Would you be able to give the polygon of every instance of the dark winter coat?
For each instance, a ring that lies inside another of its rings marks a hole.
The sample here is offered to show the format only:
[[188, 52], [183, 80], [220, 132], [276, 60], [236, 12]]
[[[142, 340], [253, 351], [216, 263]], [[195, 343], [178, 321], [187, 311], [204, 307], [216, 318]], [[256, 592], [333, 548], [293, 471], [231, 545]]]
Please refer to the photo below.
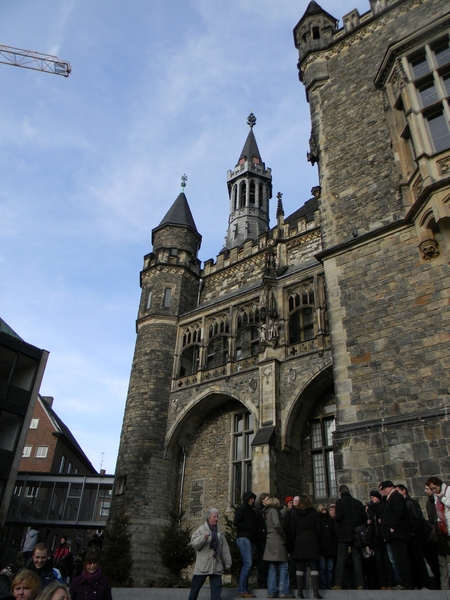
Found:
[[411, 534], [418, 536], [424, 541], [426, 538], [426, 524], [425, 519], [423, 515], [422, 510], [418, 502], [414, 499], [409, 496], [407, 496], [405, 500], [410, 515], [411, 527]]
[[335, 557], [337, 553], [337, 540], [334, 528], [334, 519], [331, 518], [329, 514], [318, 513], [319, 531], [319, 541], [320, 555], [326, 557]]
[[[400, 540], [409, 541], [410, 537], [410, 516], [405, 499], [400, 492], [394, 489], [388, 497], [382, 515], [381, 529], [383, 538], [387, 543], [391, 540]], [[395, 530], [392, 532], [389, 530], [391, 529]]]
[[286, 536], [286, 548], [289, 554], [293, 553], [295, 546], [295, 533], [292, 528], [292, 518], [294, 509], [289, 509], [284, 513], [283, 520], [283, 525]]
[[317, 512], [314, 508], [302, 509], [297, 508], [293, 511], [292, 520], [292, 527], [296, 535], [295, 547], [293, 555], [296, 560], [320, 560], [320, 555], [319, 540], [320, 526]]
[[85, 575], [83, 570], [83, 574], [73, 580], [70, 586], [70, 592], [71, 600], [112, 600], [111, 586], [106, 576], [102, 575], [99, 567], [94, 580], [89, 580]]
[[243, 537], [250, 539], [252, 541], [256, 541], [257, 531], [257, 525], [254, 507], [248, 504], [248, 502], [252, 497], [256, 500], [256, 496], [251, 492], [245, 492], [243, 496], [243, 501], [236, 511], [234, 520], [234, 524], [236, 527], [236, 538]]
[[354, 533], [356, 528], [367, 521], [364, 507], [362, 502], [352, 497], [349, 493], [346, 492], [341, 494], [341, 498], [336, 501], [335, 531], [338, 543], [347, 543], [350, 545], [354, 545]]
[[266, 538], [266, 526], [264, 516], [264, 507], [260, 502], [255, 506], [256, 524], [256, 537], [255, 541], [261, 542], [265, 542]]

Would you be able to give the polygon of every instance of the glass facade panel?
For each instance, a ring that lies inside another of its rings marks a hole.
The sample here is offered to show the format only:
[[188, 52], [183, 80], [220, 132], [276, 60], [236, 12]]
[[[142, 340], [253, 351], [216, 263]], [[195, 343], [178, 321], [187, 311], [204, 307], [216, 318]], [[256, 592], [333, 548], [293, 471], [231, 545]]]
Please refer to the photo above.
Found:
[[426, 107], [431, 105], [438, 101], [438, 96], [434, 81], [430, 81], [423, 85], [418, 88], [419, 97], [421, 102], [422, 107]]
[[410, 63], [414, 78], [417, 79], [422, 76], [430, 72], [430, 69], [426, 57], [425, 53], [417, 56], [411, 59], [410, 58]]
[[434, 147], [437, 152], [444, 150], [450, 146], [450, 130], [442, 110], [427, 117], [427, 122]]
[[448, 41], [445, 41], [435, 47], [434, 52], [436, 60], [438, 66], [442, 66], [450, 62], [450, 46]]
[[322, 454], [314, 454], [313, 457], [314, 484], [315, 496], [317, 498], [322, 498], [327, 496], [326, 483], [325, 476], [324, 459]]
[[311, 424], [311, 439], [312, 447], [313, 449], [320, 448], [323, 446], [322, 441], [321, 422], [319, 421], [313, 421]]

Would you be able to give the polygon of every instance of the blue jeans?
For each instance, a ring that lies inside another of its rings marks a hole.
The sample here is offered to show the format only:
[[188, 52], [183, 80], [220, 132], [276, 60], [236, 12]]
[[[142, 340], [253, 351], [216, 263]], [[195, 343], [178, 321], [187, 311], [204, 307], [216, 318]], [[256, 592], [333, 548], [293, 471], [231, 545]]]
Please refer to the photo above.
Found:
[[252, 565], [253, 553], [254, 548], [253, 544], [249, 538], [241, 537], [236, 538], [236, 542], [239, 548], [241, 555], [243, 564], [240, 572], [239, 581], [239, 587], [238, 594], [248, 593], [248, 579], [250, 570]]
[[211, 600], [221, 600], [222, 586], [222, 579], [221, 575], [194, 575], [192, 579], [191, 588], [188, 600], [197, 600], [200, 590], [206, 580], [208, 576], [210, 580], [210, 590]]
[[288, 562], [270, 562], [268, 576], [268, 595], [273, 595], [279, 593], [282, 595], [290, 594], [290, 579], [289, 575]]
[[330, 557], [320, 556], [320, 569], [319, 567], [320, 575], [320, 585], [322, 589], [331, 589], [333, 585], [334, 557]]

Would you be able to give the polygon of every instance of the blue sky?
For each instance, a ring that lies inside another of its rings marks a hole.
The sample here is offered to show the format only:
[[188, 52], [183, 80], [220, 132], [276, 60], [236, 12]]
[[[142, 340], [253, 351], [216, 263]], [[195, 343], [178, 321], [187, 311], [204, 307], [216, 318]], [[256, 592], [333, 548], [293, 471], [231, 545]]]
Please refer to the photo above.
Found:
[[[286, 216], [303, 204], [318, 181], [316, 168], [305, 161], [310, 131], [309, 107], [297, 75], [297, 55], [291, 31], [306, 10], [308, 0], [93, 0], [0, 0], [0, 44], [56, 55], [72, 64], [72, 74], [67, 78], [0, 64], [0, 316], [25, 340], [51, 352], [40, 393], [55, 397], [54, 409], [69, 426], [95, 467], [114, 472], [135, 340], [135, 321], [140, 294], [139, 279], [143, 256], [151, 250], [151, 229], [157, 226], [180, 191], [181, 174], [188, 174], [186, 195], [203, 241], [199, 256], [202, 261], [216, 256], [223, 246], [228, 216], [226, 172], [235, 166], [248, 132], [246, 120], [250, 110], [257, 116], [255, 134], [263, 160], [272, 169], [274, 193], [282, 192]], [[355, 7], [362, 14], [369, 9], [369, 0], [324, 0], [318, 4], [339, 19]], [[276, 199], [271, 200], [271, 225], [275, 222]]]

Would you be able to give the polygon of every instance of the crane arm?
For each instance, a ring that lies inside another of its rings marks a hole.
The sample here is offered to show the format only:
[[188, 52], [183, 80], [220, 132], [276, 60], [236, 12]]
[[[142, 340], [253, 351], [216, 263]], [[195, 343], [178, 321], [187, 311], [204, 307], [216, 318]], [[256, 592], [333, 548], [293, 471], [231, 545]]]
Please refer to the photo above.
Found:
[[0, 63], [31, 69], [68, 77], [71, 71], [70, 63], [66, 61], [62, 61], [58, 57], [11, 47], [0, 45]]

